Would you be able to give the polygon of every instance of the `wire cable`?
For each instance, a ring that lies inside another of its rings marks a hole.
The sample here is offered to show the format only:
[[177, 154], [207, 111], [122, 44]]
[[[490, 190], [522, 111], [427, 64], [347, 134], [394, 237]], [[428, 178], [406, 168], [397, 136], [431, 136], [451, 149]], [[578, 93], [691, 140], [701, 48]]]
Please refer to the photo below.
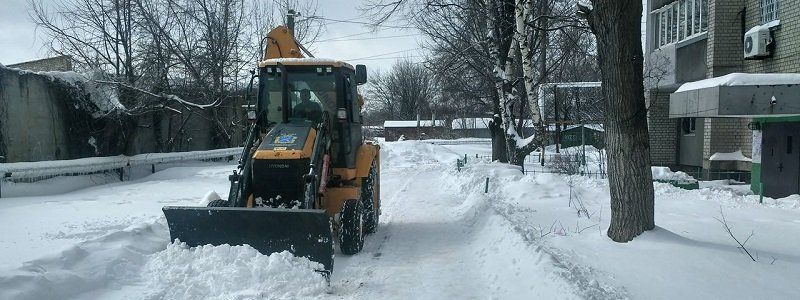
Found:
[[396, 35], [392, 36], [374, 37], [358, 38], [348, 39], [329, 39], [317, 41], [317, 43], [332, 42], [356, 41], [367, 40], [374, 40], [383, 39], [396, 38], [405, 37], [420, 36], [420, 34], [408, 34], [404, 35]]
[[384, 25], [376, 24], [368, 22], [355, 21], [349, 20], [341, 20], [333, 19], [317, 16], [312, 16], [307, 18], [308, 19], [316, 19], [328, 21], [338, 23], [346, 23], [364, 25], [387, 28], [404, 29], [416, 29], [416, 27], [410, 26], [404, 26]]

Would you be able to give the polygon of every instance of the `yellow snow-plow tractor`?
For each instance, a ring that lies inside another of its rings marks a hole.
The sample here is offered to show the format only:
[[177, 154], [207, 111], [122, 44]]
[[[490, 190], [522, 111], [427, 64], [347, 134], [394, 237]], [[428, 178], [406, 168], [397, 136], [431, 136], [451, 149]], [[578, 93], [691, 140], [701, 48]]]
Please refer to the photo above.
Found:
[[184, 207], [168, 206], [163, 208], [173, 240], [179, 240], [190, 246], [227, 244], [232, 245], [247, 244], [265, 254], [286, 251], [322, 264], [325, 269], [319, 270], [329, 275], [333, 268], [334, 240], [336, 236], [342, 253], [351, 255], [361, 251], [365, 235], [377, 229], [380, 212], [380, 146], [362, 139], [361, 110], [363, 99], [357, 92], [357, 86], [366, 82], [366, 69], [362, 64], [355, 67], [342, 61], [303, 57], [301, 50], [305, 50], [296, 41], [287, 27], [280, 26], [269, 32], [264, 58], [258, 65], [258, 73], [252, 77], [250, 87], [258, 77], [258, 94], [248, 113], [251, 124], [238, 168], [229, 177], [231, 184], [228, 200], [214, 200], [206, 207]]

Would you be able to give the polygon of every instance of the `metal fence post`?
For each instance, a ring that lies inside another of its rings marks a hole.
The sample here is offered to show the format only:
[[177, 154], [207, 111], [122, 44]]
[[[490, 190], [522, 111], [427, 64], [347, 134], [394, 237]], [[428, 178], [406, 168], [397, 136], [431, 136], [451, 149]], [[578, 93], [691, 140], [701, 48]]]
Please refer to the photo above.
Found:
[[487, 177], [485, 181], [485, 193], [488, 193], [489, 177]]

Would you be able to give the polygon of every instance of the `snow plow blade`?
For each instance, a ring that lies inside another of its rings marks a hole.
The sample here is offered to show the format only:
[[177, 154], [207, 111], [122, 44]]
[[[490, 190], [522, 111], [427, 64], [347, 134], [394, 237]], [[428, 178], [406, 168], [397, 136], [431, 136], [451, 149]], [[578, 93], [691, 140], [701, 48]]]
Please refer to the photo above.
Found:
[[246, 208], [228, 207], [185, 207], [167, 206], [162, 209], [167, 220], [171, 241], [179, 240], [192, 247], [210, 244], [215, 245], [249, 245], [265, 255], [286, 250], [298, 257], [305, 257], [324, 266], [324, 270], [318, 270], [328, 276], [332, 270], [334, 251], [330, 219], [324, 210], [306, 209]]

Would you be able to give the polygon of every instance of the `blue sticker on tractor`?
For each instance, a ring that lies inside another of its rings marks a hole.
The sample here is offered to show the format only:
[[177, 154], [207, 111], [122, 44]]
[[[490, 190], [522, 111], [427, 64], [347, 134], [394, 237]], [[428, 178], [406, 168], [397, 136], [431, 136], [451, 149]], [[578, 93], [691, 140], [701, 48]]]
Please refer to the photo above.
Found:
[[297, 140], [297, 136], [294, 134], [286, 134], [276, 137], [274, 144], [292, 144]]

